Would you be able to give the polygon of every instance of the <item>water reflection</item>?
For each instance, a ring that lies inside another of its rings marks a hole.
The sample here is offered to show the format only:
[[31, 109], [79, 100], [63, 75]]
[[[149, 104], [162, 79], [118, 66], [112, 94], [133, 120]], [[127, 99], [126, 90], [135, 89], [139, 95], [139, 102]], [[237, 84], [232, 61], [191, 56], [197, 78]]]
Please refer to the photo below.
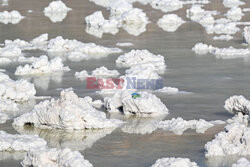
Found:
[[69, 148], [73, 150], [84, 150], [88, 148], [91, 148], [92, 146], [95, 142], [109, 134], [111, 134], [114, 129], [91, 130], [79, 131], [68, 131], [56, 129], [41, 129], [33, 127], [27, 126], [23, 126], [25, 127], [14, 127], [15, 130], [21, 134], [38, 135], [42, 138], [43, 138], [48, 142], [48, 146], [50, 147], [63, 148]]
[[51, 13], [45, 13], [45, 17], [46, 15], [50, 20], [50, 21], [54, 23], [58, 22], [62, 22], [66, 17], [67, 16], [67, 12], [53, 13], [49, 12]]

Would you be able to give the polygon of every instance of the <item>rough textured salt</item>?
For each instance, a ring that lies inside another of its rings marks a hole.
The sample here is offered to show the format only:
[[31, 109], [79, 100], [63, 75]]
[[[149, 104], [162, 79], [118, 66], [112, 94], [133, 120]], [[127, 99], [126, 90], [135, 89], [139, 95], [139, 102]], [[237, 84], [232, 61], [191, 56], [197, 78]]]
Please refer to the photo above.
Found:
[[213, 46], [201, 43], [197, 43], [192, 49], [196, 54], [200, 54], [201, 55], [210, 53], [214, 48]]
[[238, 32], [239, 31], [241, 30], [237, 27], [237, 24], [232, 22], [233, 23], [221, 23], [206, 27], [207, 33], [210, 34], [214, 33], [217, 34], [225, 34], [232, 35]]
[[0, 22], [5, 24], [9, 24], [9, 23], [13, 24], [17, 24], [24, 18], [18, 11], [14, 10], [10, 12], [6, 11], [0, 12]]
[[44, 11], [43, 11], [45, 16], [49, 17], [52, 22], [60, 22], [64, 20], [64, 18], [66, 18], [68, 10], [69, 11], [73, 9], [67, 7], [63, 2], [59, 0], [60, 1], [54, 1], [50, 2], [49, 6], [44, 9]]
[[143, 115], [148, 116], [152, 115], [157, 115], [168, 114], [168, 110], [165, 105], [161, 102], [161, 100], [154, 95], [147, 92], [140, 92], [138, 93], [142, 96], [138, 98], [133, 99], [131, 94], [134, 92], [130, 91], [124, 90], [126, 91], [118, 91], [111, 97], [106, 97], [104, 100], [104, 105], [106, 109], [110, 112], [121, 112], [126, 115], [126, 114]]
[[57, 37], [52, 39], [51, 39], [48, 44], [48, 52], [51, 53], [66, 53], [68, 57], [71, 61], [77, 61], [89, 59], [96, 59], [107, 56], [108, 55], [114, 53], [118, 53], [122, 52], [122, 50], [118, 48], [109, 48], [97, 45], [93, 43], [85, 43], [75, 40], [64, 39], [60, 36]]
[[69, 129], [70, 130], [91, 129], [114, 128], [119, 126], [123, 123], [118, 120], [111, 120], [107, 119], [105, 113], [98, 111], [89, 104], [89, 100], [84, 98], [79, 98], [73, 91], [69, 90], [63, 90], [61, 93], [60, 99], [56, 100], [57, 99], [46, 100], [36, 105], [33, 110], [29, 113], [24, 114], [19, 117], [15, 118], [13, 124], [15, 126], [23, 126], [27, 124], [33, 125], [37, 127], [46, 128]]
[[155, 55], [151, 53], [147, 50], [131, 50], [130, 52], [120, 56], [118, 58], [116, 61], [116, 63], [118, 66], [125, 67], [131, 67], [135, 65], [148, 63], [153, 64], [156, 68], [158, 72], [163, 71], [165, 71], [166, 66], [165, 63], [164, 57], [160, 55]]
[[198, 167], [198, 166], [195, 162], [191, 162], [190, 159], [186, 158], [178, 158], [172, 157], [170, 158], [162, 158], [157, 160], [151, 167]]
[[230, 8], [240, 6], [245, 4], [246, 3], [239, 0], [223, 0], [223, 4], [225, 7]]
[[45, 140], [35, 135], [23, 135], [13, 134], [9, 134], [3, 131], [0, 131], [0, 151], [24, 151], [35, 150], [45, 148], [47, 143], [46, 142]]
[[236, 7], [234, 7], [230, 9], [226, 14], [227, 18], [233, 21], [240, 21], [242, 17], [243, 15], [244, 17], [244, 14], [241, 9], [242, 8]]
[[151, 3], [152, 8], [160, 10], [164, 12], [170, 12], [175, 11], [183, 7], [183, 2], [178, 0], [152, 0]]
[[215, 121], [211, 121], [209, 122], [202, 119], [198, 120], [190, 120], [188, 121], [184, 120], [180, 117], [177, 118], [174, 118], [170, 120], [160, 121], [162, 122], [157, 123], [157, 127], [164, 130], [169, 131], [171, 131], [175, 133], [175, 134], [182, 135], [184, 131], [185, 131], [188, 129], [195, 129], [197, 133], [205, 133], [206, 130], [218, 124], [222, 124], [226, 123], [222, 121], [219, 122]]
[[[6, 75], [2, 73], [0, 73], [0, 97], [1, 99], [17, 101], [27, 101], [35, 96], [36, 92], [34, 85], [29, 82], [25, 80], [18, 80], [16, 81], [12, 80]], [[13, 103], [9, 101], [2, 101], [2, 103], [0, 104], [6, 103], [7, 105]], [[13, 107], [11, 104], [10, 107], [12, 106]], [[16, 108], [15, 105], [14, 108]]]
[[183, 21], [181, 17], [180, 17], [175, 14], [168, 14], [166, 15], [165, 15], [160, 19], [159, 20], [157, 23], [159, 27], [160, 27], [165, 31], [170, 32], [174, 32], [184, 23], [186, 22], [184, 21]]
[[249, 161], [245, 158], [240, 158], [236, 163], [231, 166], [234, 167], [250, 167], [250, 161]]
[[76, 151], [72, 151], [69, 149], [62, 149], [64, 150], [56, 149], [41, 149], [39, 150], [33, 150], [29, 151], [22, 162], [21, 161], [22, 166], [27, 167], [31, 166], [38, 167], [43, 167], [47, 166], [54, 167], [58, 166], [77, 167], [93, 167], [93, 166], [89, 161], [84, 159], [80, 152]]
[[209, 142], [205, 145], [205, 150], [206, 150], [205, 154], [207, 157], [222, 156], [237, 155], [241, 155], [245, 156], [250, 154], [250, 143], [249, 145], [250, 137], [250, 128], [249, 128], [245, 125], [238, 122], [237, 122], [230, 124], [225, 127], [225, 131], [223, 131], [217, 134], [213, 140]]
[[62, 62], [62, 59], [59, 57], [54, 58], [49, 61], [47, 56], [44, 55], [37, 59], [32, 63], [32, 65], [27, 64], [24, 66], [18, 66], [15, 72], [15, 75], [29, 75], [40, 74], [56, 72], [61, 71], [68, 71], [70, 70], [69, 67], [65, 67]]
[[224, 108], [231, 113], [236, 114], [241, 113], [245, 115], [249, 115], [250, 111], [250, 101], [245, 98], [246, 97], [240, 96], [235, 96], [237, 95], [233, 96], [226, 100], [225, 103]]

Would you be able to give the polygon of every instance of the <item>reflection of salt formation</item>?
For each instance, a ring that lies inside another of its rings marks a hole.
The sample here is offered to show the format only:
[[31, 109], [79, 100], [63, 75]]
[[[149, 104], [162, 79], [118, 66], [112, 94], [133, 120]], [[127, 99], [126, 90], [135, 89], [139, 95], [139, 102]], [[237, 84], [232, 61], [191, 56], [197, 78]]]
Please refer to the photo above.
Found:
[[175, 14], [167, 14], [169, 15], [165, 15], [160, 19], [159, 20], [157, 23], [159, 27], [160, 27], [165, 31], [170, 32], [174, 32], [184, 23], [186, 22], [181, 19], [183, 18], [181, 18]]
[[44, 9], [44, 15], [48, 17], [49, 17], [49, 19], [53, 22], [59, 22], [63, 21], [66, 16], [67, 16], [67, 12], [71, 10], [71, 8], [69, 8], [61, 1], [52, 1], [49, 5], [49, 6]]
[[157, 128], [156, 123], [157, 123], [165, 118], [165, 116], [159, 116], [151, 118], [137, 117], [133, 117], [125, 118], [124, 121], [128, 122], [121, 128], [123, 132], [128, 133], [140, 134], [144, 135], [145, 134], [149, 134], [156, 130]]
[[147, 92], [140, 92], [140, 97], [136, 98], [132, 97], [132, 91], [128, 91], [124, 90], [126, 91], [118, 91], [112, 96], [114, 97], [106, 97], [104, 100], [104, 104], [106, 109], [110, 112], [121, 112], [126, 115], [131, 115], [129, 114], [136, 115], [148, 116], [161, 115], [168, 114], [168, 110], [166, 106], [161, 102], [161, 100], [154, 95]]
[[179, 89], [174, 87], [164, 87], [161, 89], [156, 90], [156, 92], [164, 93], [169, 94], [178, 94], [179, 93]]
[[27, 153], [25, 152], [15, 152], [3, 151], [5, 152], [0, 152], [0, 161], [9, 160], [22, 160], [25, 156]]
[[76, 72], [75, 75], [75, 77], [82, 80], [86, 79], [86, 77], [90, 77], [105, 78], [109, 78], [113, 77], [114, 78], [120, 75], [120, 73], [116, 70], [110, 70], [103, 66], [102, 67], [96, 68], [96, 69], [92, 71], [91, 75], [88, 75], [87, 71], [84, 70], [80, 72]]
[[125, 67], [131, 67], [135, 65], [142, 64], [149, 64], [147, 63], [153, 64], [156, 68], [158, 73], [159, 72], [165, 71], [166, 66], [165, 63], [164, 57], [160, 55], [155, 55], [146, 50], [133, 50], [123, 55], [119, 56], [117, 60], [116, 59], [116, 63], [118, 66]]
[[69, 149], [58, 150], [56, 149], [49, 149], [45, 148], [45, 149], [36, 150], [32, 150], [28, 152], [24, 159], [21, 163], [23, 167], [27, 167], [34, 166], [32, 167], [58, 166], [77, 167], [93, 167], [93, 166], [89, 161], [84, 159], [84, 155], [83, 157], [80, 152], [76, 151], [72, 151]]
[[225, 101], [225, 103], [224, 108], [231, 113], [236, 114], [241, 113], [245, 115], [249, 115], [250, 113], [250, 101], [245, 98], [246, 97], [240, 96], [233, 96], [231, 97]]
[[64, 39], [60, 36], [50, 40], [48, 44], [48, 52], [53, 53], [64, 53], [66, 52], [69, 59], [70, 60], [77, 60], [77, 61], [89, 59], [93, 58], [96, 59], [107, 56], [108, 55], [114, 53], [120, 53], [121, 51], [121, 49], [117, 48], [109, 48], [97, 45], [93, 43], [85, 43], [75, 40]]
[[183, 2], [178, 0], [152, 0], [151, 2], [151, 6], [156, 9], [158, 9], [164, 12], [170, 12], [175, 11], [183, 7]]
[[198, 166], [195, 162], [191, 162], [190, 159], [186, 158], [176, 158], [172, 157], [170, 158], [162, 158], [157, 160], [151, 167], [198, 167]]
[[209, 121], [209, 122], [202, 119], [198, 120], [190, 120], [188, 121], [184, 120], [180, 117], [177, 118], [174, 118], [170, 120], [160, 121], [162, 122], [157, 123], [157, 127], [167, 131], [171, 131], [175, 133], [175, 134], [182, 135], [184, 131], [185, 131], [188, 129], [195, 129], [197, 133], [205, 133], [206, 130], [216, 125], [220, 124], [224, 124], [226, 122], [222, 121]]
[[32, 64], [32, 65], [27, 64], [24, 66], [18, 66], [15, 72], [15, 75], [31, 75], [44, 74], [48, 74], [53, 72], [68, 71], [70, 70], [69, 67], [65, 67], [62, 62], [62, 59], [59, 57], [54, 58], [49, 61], [47, 56], [42, 55], [39, 59], [36, 59]]
[[231, 166], [233, 167], [249, 167], [250, 165], [250, 160], [249, 162], [246, 158], [243, 158], [239, 159], [236, 163]]
[[94, 143], [98, 140], [105, 137], [107, 135], [111, 133], [114, 129], [93, 130], [77, 131], [67, 131], [55, 129], [41, 129], [37, 128], [19, 127], [14, 127], [17, 132], [21, 134], [34, 135], [38, 135], [42, 138], [43, 138], [48, 142], [48, 146], [50, 147], [54, 147], [62, 149], [63, 148], [69, 148], [73, 150], [84, 150], [88, 148], [91, 148]]
[[9, 4], [8, 5], [8, 0], [2, 0], [2, 6], [8, 6]]
[[127, 42], [120, 42], [116, 43], [116, 46], [123, 47], [129, 47], [135, 45], [133, 43]]
[[69, 90], [63, 90], [61, 93], [60, 99], [56, 100], [55, 99], [47, 100], [43, 101], [36, 105], [32, 111], [14, 119], [13, 126], [23, 126], [27, 124], [35, 125], [35, 127], [48, 128], [67, 129], [71, 130], [90, 129], [116, 128], [122, 124], [122, 121], [112, 119], [112, 120], [107, 119], [105, 113], [98, 111], [90, 104], [88, 99], [83, 98], [79, 98], [73, 91]]
[[243, 35], [247, 43], [250, 44], [250, 27], [246, 27], [245, 26]]
[[245, 58], [249, 57], [250, 53], [250, 50], [248, 49], [237, 49], [232, 47], [232, 46], [228, 48], [221, 48], [213, 47], [213, 46], [201, 43], [197, 43], [192, 49], [196, 54], [207, 54], [209, 53], [216, 56], [216, 58], [221, 59], [232, 59], [241, 58]]
[[47, 143], [46, 142], [44, 139], [37, 137], [39, 136], [27, 135], [9, 134], [3, 131], [0, 131], [0, 140], [1, 138], [0, 147], [0, 151], [22, 151], [35, 150], [45, 148]]
[[14, 10], [15, 11], [7, 12], [9, 11], [0, 12], [0, 22], [6, 24], [10, 23], [13, 24], [17, 24], [24, 18], [19, 12]]

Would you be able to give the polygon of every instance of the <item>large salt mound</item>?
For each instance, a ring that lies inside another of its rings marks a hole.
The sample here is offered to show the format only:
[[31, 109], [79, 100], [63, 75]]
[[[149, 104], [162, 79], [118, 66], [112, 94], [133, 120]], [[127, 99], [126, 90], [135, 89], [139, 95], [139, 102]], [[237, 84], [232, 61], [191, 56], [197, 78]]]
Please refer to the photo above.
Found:
[[[7, 74], [0, 73], [0, 98], [3, 100], [3, 99], [8, 101], [4, 101], [8, 106], [9, 103], [10, 106], [8, 107], [13, 107], [10, 104], [13, 103], [7, 100], [18, 101], [27, 101], [35, 96], [36, 92], [34, 85], [29, 82], [25, 80], [19, 80], [15, 81], [10, 79]], [[2, 102], [1, 104], [3, 104]]]
[[181, 17], [180, 17], [175, 14], [168, 14], [166, 15], [165, 15], [161, 18], [159, 19], [157, 23], [159, 27], [160, 27], [165, 31], [170, 32], [174, 32], [184, 23], [186, 22], [184, 21], [183, 21]]
[[45, 56], [42, 56], [38, 59], [35, 60], [32, 64], [32, 65], [27, 64], [24, 66], [18, 66], [15, 72], [15, 75], [29, 75], [49, 73], [63, 71], [68, 71], [70, 70], [69, 67], [65, 67], [62, 62], [62, 59], [59, 57], [57, 57], [49, 61], [47, 56], [43, 55]]
[[147, 92], [140, 92], [138, 93], [142, 96], [137, 98], [133, 98], [131, 94], [134, 92], [125, 90], [123, 91], [118, 91], [112, 96], [114, 97], [106, 97], [104, 100], [104, 104], [106, 108], [109, 112], [121, 112], [126, 115], [128, 114], [141, 115], [148, 116], [168, 114], [168, 110], [166, 106], [161, 102], [161, 100], [154, 95]]
[[151, 3], [152, 8], [160, 10], [164, 12], [170, 12], [175, 11], [183, 7], [183, 2], [178, 0], [152, 0]]
[[250, 161], [249, 161], [245, 158], [240, 158], [236, 163], [231, 166], [234, 167], [250, 167]]
[[17, 11], [13, 10], [14, 11], [8, 12], [9, 11], [0, 12], [0, 22], [6, 24], [10, 23], [12, 24], [16, 24], [20, 22], [24, 17]]
[[245, 115], [249, 115], [250, 111], [250, 101], [245, 98], [246, 97], [240, 96], [233, 96], [231, 97], [225, 101], [225, 103], [224, 108], [231, 113], [236, 114], [241, 113]]
[[247, 43], [250, 44], [250, 27], [246, 27], [245, 26], [243, 35]]
[[67, 15], [67, 12], [73, 9], [67, 7], [63, 2], [59, 0], [60, 1], [54, 1], [50, 2], [49, 6], [44, 9], [44, 11], [43, 11], [45, 16], [49, 17], [52, 22], [59, 22], [63, 20]]
[[118, 58], [116, 61], [116, 63], [118, 66], [125, 67], [131, 67], [135, 65], [149, 63], [153, 64], [156, 68], [158, 72], [166, 71], [165, 70], [166, 67], [164, 57], [160, 55], [155, 55], [151, 53], [147, 50], [131, 50], [130, 52], [120, 56]]
[[151, 167], [198, 167], [198, 166], [195, 162], [191, 162], [190, 159], [186, 158], [176, 158], [172, 157], [170, 158], [162, 158], [157, 160]]
[[0, 151], [24, 151], [35, 150], [45, 148], [47, 143], [46, 142], [45, 140], [35, 135], [23, 135], [13, 134], [9, 134], [3, 131], [0, 131]]
[[56, 100], [56, 99], [47, 100], [40, 103], [36, 105], [32, 111], [14, 119], [13, 126], [23, 126], [29, 124], [36, 126], [36, 127], [47, 128], [70, 129], [70, 130], [91, 129], [114, 128], [119, 126], [123, 122], [118, 120], [111, 120], [107, 119], [105, 113], [98, 111], [89, 104], [89, 100], [83, 98], [79, 98], [73, 91], [67, 90], [63, 90], [61, 93], [60, 99]]
[[245, 125], [238, 122], [233, 122], [235, 123], [230, 124], [225, 127], [225, 131], [223, 131], [217, 134], [213, 140], [209, 142], [205, 145], [205, 151], [206, 149], [205, 155], [208, 157], [220, 156], [239, 155], [249, 155], [250, 153], [250, 142], [249, 144], [250, 138], [250, 128], [249, 128]]
[[89, 161], [84, 159], [80, 152], [76, 151], [72, 151], [69, 149], [58, 150], [56, 149], [43, 149], [39, 150], [35, 150], [29, 151], [22, 162], [21, 161], [22, 166], [27, 167], [31, 166], [36, 167], [58, 167], [56, 166], [63, 167], [93, 167], [93, 166]]
[[227, 18], [233, 21], [240, 21], [242, 17], [243, 15], [244, 17], [244, 14], [241, 9], [242, 8], [236, 7], [234, 7], [230, 9], [226, 14]]

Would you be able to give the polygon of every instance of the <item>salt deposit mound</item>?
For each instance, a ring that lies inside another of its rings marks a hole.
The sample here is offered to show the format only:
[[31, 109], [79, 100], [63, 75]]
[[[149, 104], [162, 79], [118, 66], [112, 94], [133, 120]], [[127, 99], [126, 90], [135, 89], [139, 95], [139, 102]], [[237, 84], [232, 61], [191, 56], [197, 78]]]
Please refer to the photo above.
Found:
[[147, 92], [139, 92], [140, 96], [141, 97], [135, 98], [133, 98], [131, 94], [134, 92], [124, 90], [126, 91], [118, 91], [111, 97], [106, 97], [104, 100], [104, 104], [106, 108], [109, 112], [123, 112], [126, 116], [126, 114], [143, 115], [155, 115], [168, 114], [168, 110], [166, 106], [161, 102], [161, 100], [154, 95]]
[[225, 103], [224, 108], [231, 113], [235, 114], [240, 113], [244, 114], [245, 115], [249, 115], [250, 109], [250, 101], [245, 98], [246, 97], [240, 96], [233, 96], [231, 97], [225, 101]]
[[36, 105], [32, 111], [14, 119], [13, 126], [23, 126], [27, 124], [42, 128], [53, 128], [74, 130], [87, 129], [92, 129], [113, 128], [118, 127], [123, 121], [113, 119], [111, 120], [107, 119], [105, 113], [98, 111], [94, 108], [92, 106], [89, 101], [83, 98], [79, 98], [73, 91], [69, 90], [63, 90], [58, 100], [54, 99], [43, 101]]
[[22, 166], [27, 167], [31, 166], [36, 167], [49, 167], [47, 166], [54, 167], [58, 166], [63, 167], [65, 166], [70, 167], [93, 167], [93, 165], [87, 160], [85, 160], [83, 156], [77, 151], [72, 151], [69, 149], [58, 150], [56, 149], [44, 149], [40, 150], [35, 150], [29, 151], [22, 162], [21, 161]]

